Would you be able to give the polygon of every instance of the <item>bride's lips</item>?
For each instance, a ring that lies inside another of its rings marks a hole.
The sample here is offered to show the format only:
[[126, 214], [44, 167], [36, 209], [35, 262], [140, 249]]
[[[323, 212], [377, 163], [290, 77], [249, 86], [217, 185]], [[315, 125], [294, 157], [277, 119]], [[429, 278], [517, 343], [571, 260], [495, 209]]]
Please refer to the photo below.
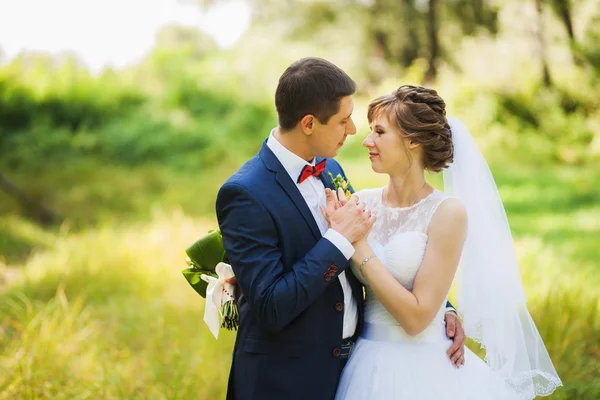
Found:
[[378, 153], [374, 153], [370, 152], [369, 155], [369, 157], [371, 160], [378, 156]]

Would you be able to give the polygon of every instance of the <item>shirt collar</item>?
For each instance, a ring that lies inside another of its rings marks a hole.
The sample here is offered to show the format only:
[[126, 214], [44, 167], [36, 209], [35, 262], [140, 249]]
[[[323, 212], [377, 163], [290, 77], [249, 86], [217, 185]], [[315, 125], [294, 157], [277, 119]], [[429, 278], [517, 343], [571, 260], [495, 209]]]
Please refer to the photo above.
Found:
[[267, 141], [267, 145], [281, 163], [292, 180], [296, 183], [302, 171], [306, 165], [315, 165], [315, 158], [310, 163], [303, 159], [286, 148], [275, 138], [274, 133], [277, 128], [274, 128], [271, 132]]

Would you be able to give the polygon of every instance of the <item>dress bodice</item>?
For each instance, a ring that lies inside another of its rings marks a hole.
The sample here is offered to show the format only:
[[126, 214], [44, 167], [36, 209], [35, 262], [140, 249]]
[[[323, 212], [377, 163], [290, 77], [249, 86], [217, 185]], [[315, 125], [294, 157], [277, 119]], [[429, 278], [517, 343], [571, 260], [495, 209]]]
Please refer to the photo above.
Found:
[[[367, 208], [377, 211], [377, 219], [367, 240], [376, 255], [397, 281], [407, 289], [412, 290], [415, 277], [423, 260], [428, 239], [427, 230], [431, 219], [440, 204], [448, 197], [442, 192], [434, 189], [432, 193], [412, 206], [397, 208], [385, 206], [382, 201], [383, 188], [376, 188], [361, 191], [357, 193], [359, 199], [365, 203]], [[367, 281], [363, 278], [356, 265], [352, 264], [353, 272], [366, 287], [365, 322], [371, 324], [397, 326], [397, 336], [404, 340], [417, 341], [428, 339], [438, 340], [444, 336], [440, 334], [444, 319], [445, 301], [440, 306], [440, 310], [430, 325], [420, 335], [410, 336], [404, 332], [397, 322], [378, 299], [370, 288]]]

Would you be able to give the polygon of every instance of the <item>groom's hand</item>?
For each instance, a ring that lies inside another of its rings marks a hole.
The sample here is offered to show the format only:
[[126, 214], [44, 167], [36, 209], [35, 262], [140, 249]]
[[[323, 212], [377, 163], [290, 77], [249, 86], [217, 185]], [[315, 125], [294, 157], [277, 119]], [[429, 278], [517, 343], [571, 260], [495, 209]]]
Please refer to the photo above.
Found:
[[334, 191], [328, 188], [325, 189], [326, 197], [326, 207], [320, 206], [321, 211], [325, 217], [328, 223], [330, 224], [331, 217], [340, 206], [341, 208], [341, 204], [336, 195]]
[[464, 330], [456, 313], [452, 311], [448, 311], [445, 315], [446, 327], [446, 333], [449, 338], [453, 340], [452, 346], [448, 349], [447, 354], [451, 361], [457, 368], [464, 365], [464, 354], [465, 350], [464, 346], [466, 338]]
[[335, 194], [332, 196], [328, 191], [327, 196], [327, 208], [325, 209], [326, 217], [328, 212], [333, 211], [328, 217], [330, 227], [345, 237], [350, 243], [354, 243], [365, 236], [371, 229], [377, 216], [369, 210], [365, 210], [365, 204], [359, 201], [357, 196], [353, 195], [350, 200], [340, 207]]

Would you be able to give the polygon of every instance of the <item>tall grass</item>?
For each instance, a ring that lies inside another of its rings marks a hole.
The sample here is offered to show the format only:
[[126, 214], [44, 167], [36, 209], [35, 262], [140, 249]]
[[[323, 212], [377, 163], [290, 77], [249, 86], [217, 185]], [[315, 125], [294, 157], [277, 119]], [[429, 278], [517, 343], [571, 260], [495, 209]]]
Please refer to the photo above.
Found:
[[183, 247], [208, 230], [210, 224], [176, 214], [169, 216], [157, 216], [151, 224], [131, 227], [108, 227], [58, 239], [52, 251], [40, 253], [32, 257], [25, 267], [23, 275], [0, 295], [0, 331], [0, 399], [98, 399], [213, 399], [222, 397], [229, 364], [233, 336], [225, 332], [217, 342], [205, 328], [203, 321], [203, 301], [188, 285], [179, 271], [184, 267]]
[[[203, 324], [203, 301], [187, 284], [181, 274], [184, 247], [216, 224], [213, 216], [206, 220], [191, 218], [188, 211], [145, 211], [137, 216], [140, 220], [112, 218], [85, 224], [85, 212], [102, 211], [102, 201], [67, 195], [70, 210], [81, 217], [82, 226], [78, 229], [51, 232], [39, 230], [17, 218], [4, 218], [0, 237], [10, 235], [13, 244], [20, 243], [32, 252], [21, 266], [13, 256], [2, 268], [21, 268], [22, 273], [0, 287], [0, 399], [215, 399], [224, 397], [234, 335], [224, 331], [217, 342]], [[557, 391], [551, 399], [600, 399], [599, 363], [600, 349], [600, 275], [596, 246], [600, 239], [600, 193], [594, 184], [600, 177], [595, 170], [581, 168], [517, 169], [504, 167], [493, 168], [513, 231], [529, 308], [565, 386]], [[193, 185], [194, 179], [181, 175], [179, 185], [171, 185], [157, 191], [150, 197], [168, 199], [162, 202], [163, 210], [176, 209], [175, 204], [183, 199], [212, 203], [206, 199], [206, 186]], [[354, 161], [342, 163], [357, 189], [385, 184], [385, 177], [372, 174], [367, 163]], [[116, 196], [131, 184], [122, 175], [131, 176], [131, 171], [114, 169], [111, 192]], [[153, 204], [141, 183], [138, 195], [147, 199], [131, 208], [140, 211]], [[191, 207], [193, 213], [203, 213], [204, 206]], [[435, 175], [431, 180], [438, 187], [441, 178]], [[108, 196], [105, 213], [113, 206]], [[144, 179], [144, 171], [134, 178]], [[61, 182], [59, 172], [54, 182]]]

